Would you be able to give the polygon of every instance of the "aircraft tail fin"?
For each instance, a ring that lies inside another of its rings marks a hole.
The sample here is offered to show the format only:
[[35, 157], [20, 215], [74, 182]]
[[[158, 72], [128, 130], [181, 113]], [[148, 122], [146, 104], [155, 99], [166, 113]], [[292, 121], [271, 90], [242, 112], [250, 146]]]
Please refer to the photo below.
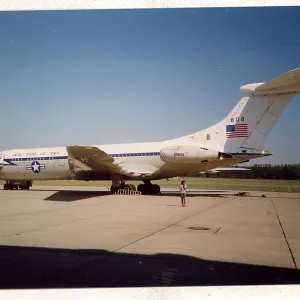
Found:
[[295, 94], [300, 94], [300, 68], [289, 71], [279, 76], [274, 79], [264, 83], [259, 83], [249, 84], [241, 87], [240, 91], [246, 94], [238, 103], [228, 115], [225, 119], [213, 126], [201, 131], [185, 137], [190, 138], [202, 144], [209, 145], [211, 149], [229, 153], [261, 153], [264, 149], [264, 144], [267, 136], [278, 120]]

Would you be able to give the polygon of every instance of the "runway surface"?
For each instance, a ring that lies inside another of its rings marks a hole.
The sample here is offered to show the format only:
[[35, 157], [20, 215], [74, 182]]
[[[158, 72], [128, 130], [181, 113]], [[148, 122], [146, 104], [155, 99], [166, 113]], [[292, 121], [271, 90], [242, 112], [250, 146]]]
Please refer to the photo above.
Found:
[[188, 195], [186, 208], [182, 208], [178, 193], [172, 189], [164, 189], [161, 196], [107, 195], [105, 189], [90, 187], [44, 187], [40, 186], [27, 191], [8, 191], [0, 190], [0, 288], [120, 287], [221, 285], [286, 284], [300, 283], [300, 194], [284, 193], [249, 192], [249, 196], [241, 197], [232, 195], [237, 191], [191, 190]]

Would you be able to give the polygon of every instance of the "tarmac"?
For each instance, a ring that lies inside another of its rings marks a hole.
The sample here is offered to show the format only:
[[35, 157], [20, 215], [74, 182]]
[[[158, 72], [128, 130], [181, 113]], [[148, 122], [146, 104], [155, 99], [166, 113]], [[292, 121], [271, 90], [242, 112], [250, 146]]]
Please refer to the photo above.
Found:
[[171, 286], [251, 285], [274, 284], [300, 284], [300, 194], [251, 191], [247, 196], [235, 196], [236, 191], [198, 190], [189, 190], [186, 208], [181, 207], [179, 195], [174, 189], [162, 189], [162, 196], [122, 195], [108, 195], [104, 188], [92, 187], [49, 187], [37, 186], [27, 191], [17, 190], [9, 191], [0, 189], [0, 289], [28, 288], [138, 287]]

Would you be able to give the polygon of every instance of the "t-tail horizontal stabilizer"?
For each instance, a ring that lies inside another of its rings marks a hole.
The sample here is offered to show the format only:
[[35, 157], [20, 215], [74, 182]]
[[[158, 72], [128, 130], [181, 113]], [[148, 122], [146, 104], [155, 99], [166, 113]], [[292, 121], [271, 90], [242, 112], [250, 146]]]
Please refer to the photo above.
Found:
[[281, 75], [265, 83], [248, 84], [240, 88], [241, 92], [242, 92], [248, 95], [266, 96], [269, 95], [294, 95], [300, 93], [300, 68], [292, 70]]

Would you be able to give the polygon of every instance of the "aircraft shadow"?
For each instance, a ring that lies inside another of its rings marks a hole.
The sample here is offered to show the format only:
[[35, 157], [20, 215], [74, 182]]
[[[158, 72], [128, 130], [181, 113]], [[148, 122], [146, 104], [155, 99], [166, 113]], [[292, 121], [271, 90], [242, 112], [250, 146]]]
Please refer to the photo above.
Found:
[[[187, 194], [187, 198], [196, 197], [211, 197], [215, 198], [216, 197], [227, 198], [228, 196], [228, 194], [220, 195], [222, 194], [214, 194], [198, 193], [192, 192], [194, 193], [189, 193]], [[178, 197], [180, 197], [180, 193], [178, 192], [161, 192], [161, 196]]]
[[237, 285], [300, 284], [300, 270], [277, 267], [272, 267], [225, 262], [206, 260], [184, 255], [168, 254], [145, 255], [116, 253], [103, 250], [75, 250], [12, 246], [0, 246], [0, 289], [17, 289], [56, 288], [85, 288], [114, 287], [143, 287], [166, 286], [212, 286]]
[[47, 201], [52, 201], [71, 202], [81, 200], [86, 200], [86, 199], [109, 195], [108, 192], [102, 191], [73, 191], [67, 190], [69, 191], [58, 191], [50, 196], [42, 200]]
[[[56, 192], [50, 196], [43, 199], [45, 201], [52, 201], [71, 202], [81, 200], [85, 200], [91, 198], [110, 195], [108, 192], [104, 191], [86, 191], [66, 190], [61, 190]], [[226, 199], [226, 194], [222, 195], [218, 194], [210, 194], [198, 193], [192, 192], [187, 195], [188, 198], [193, 197], [225, 197]], [[162, 192], [160, 196], [179, 197], [179, 193], [177, 192]], [[127, 195], [123, 195], [125, 197], [129, 197]], [[161, 197], [159, 196], [152, 196], [155, 197]], [[118, 196], [122, 196], [122, 195], [118, 195]]]
[[[198, 193], [196, 192], [201, 193], [199, 192], [204, 193], [225, 193], [229, 191], [230, 190], [209, 190], [198, 188], [200, 189], [190, 189], [189, 188], [188, 193]], [[162, 192], [164, 192], [169, 193], [167, 192], [175, 193], [179, 193], [179, 189], [173, 189], [175, 190], [167, 191], [162, 190]]]

